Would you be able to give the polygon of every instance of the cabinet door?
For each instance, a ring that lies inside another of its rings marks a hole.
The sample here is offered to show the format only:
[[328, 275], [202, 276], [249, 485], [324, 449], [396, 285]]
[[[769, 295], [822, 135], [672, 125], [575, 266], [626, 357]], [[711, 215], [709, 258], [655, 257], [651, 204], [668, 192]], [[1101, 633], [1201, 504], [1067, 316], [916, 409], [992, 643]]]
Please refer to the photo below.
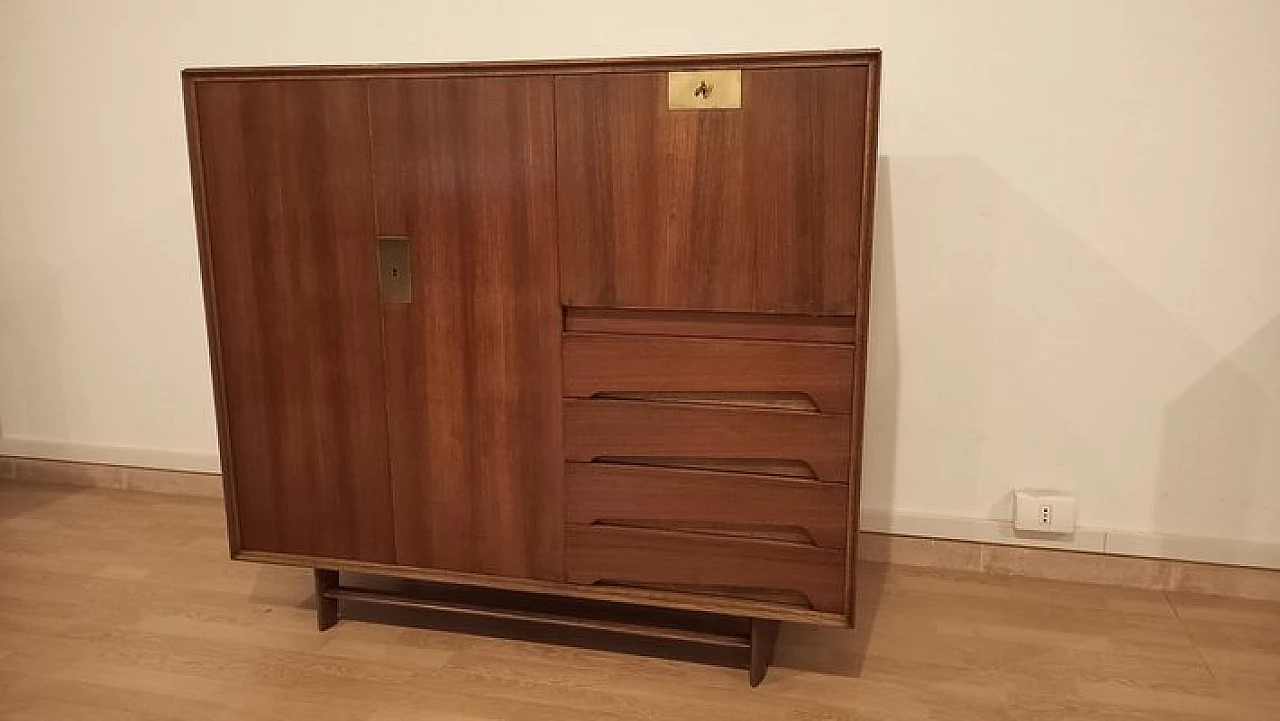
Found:
[[508, 576], [553, 579], [562, 577], [563, 510], [559, 363], [560, 310], [556, 283], [553, 84], [550, 78], [469, 78], [371, 81], [378, 234], [408, 238], [412, 295], [410, 302], [384, 307], [397, 557], [401, 564]]
[[625, 73], [561, 76], [556, 81], [559, 222], [563, 301], [570, 306], [850, 315], [855, 308], [868, 107], [868, 69], [863, 66], [743, 70], [740, 109], [669, 110], [667, 73]]
[[373, 205], [365, 83], [358, 81], [227, 81], [196, 84], [193, 135], [204, 190], [202, 248], [224, 448], [231, 479], [232, 544], [243, 549], [387, 562], [394, 560], [379, 294], [373, 240]]

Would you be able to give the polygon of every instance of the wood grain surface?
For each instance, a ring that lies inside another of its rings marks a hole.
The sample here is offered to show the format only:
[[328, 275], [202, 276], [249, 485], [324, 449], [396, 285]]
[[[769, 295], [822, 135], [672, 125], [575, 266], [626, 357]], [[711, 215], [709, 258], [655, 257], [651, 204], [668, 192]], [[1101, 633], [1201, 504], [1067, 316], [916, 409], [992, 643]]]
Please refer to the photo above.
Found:
[[839, 316], [809, 316], [774, 314], [704, 312], [700, 311], [637, 310], [570, 307], [565, 309], [565, 327], [566, 331], [713, 338], [731, 338], [845, 344], [853, 344], [855, 336], [855, 318]]
[[850, 315], [856, 310], [860, 229], [862, 224], [861, 186], [865, 172], [868, 70], [861, 66], [745, 70], [742, 74], [743, 105], [740, 110], [671, 111], [666, 107], [667, 74], [643, 73], [561, 76], [556, 81], [558, 172], [562, 297], [567, 306], [676, 309]]
[[630, 523], [641, 526], [675, 522], [686, 528], [702, 528], [710, 532], [743, 533], [756, 529], [797, 530], [807, 542], [827, 548], [844, 548], [847, 542], [845, 525], [849, 490], [842, 485], [750, 474], [595, 463], [568, 463], [565, 470], [567, 521], [578, 525]]
[[[757, 472], [804, 473], [857, 490], [865, 338], [878, 51], [423, 66], [209, 69], [184, 72], [232, 547], [238, 557], [532, 581], [563, 580], [564, 461], [627, 456]], [[742, 110], [673, 113], [665, 109], [666, 72], [681, 68], [743, 68]], [[403, 305], [378, 302], [377, 236], [407, 237], [413, 301]], [[572, 385], [561, 388], [562, 301], [572, 329], [617, 334], [610, 339], [569, 336], [565, 366]], [[568, 400], [611, 393], [647, 397], [641, 401]], [[847, 544], [856, 536], [856, 503], [848, 503]], [[801, 402], [820, 412], [785, 412]], [[737, 403], [775, 408], [712, 407]]]
[[585, 400], [569, 399], [564, 402], [564, 451], [566, 460], [585, 462], [615, 458], [640, 458], [735, 459], [803, 462], [820, 481], [845, 482], [849, 471], [849, 416], [748, 408], [711, 407], [691, 404], [595, 399]]
[[409, 237], [414, 302], [384, 307], [397, 557], [400, 564], [529, 578], [560, 578], [563, 513], [560, 402], [560, 314], [556, 281], [553, 92], [550, 78], [488, 78], [460, 80], [376, 80], [369, 86], [379, 234]]
[[707, 721], [715, 719], [957, 720], [1272, 721], [1280, 715], [1280, 604], [1187, 593], [872, 564], [860, 569], [857, 631], [783, 623], [773, 667], [759, 689], [747, 690], [740, 670], [638, 656], [430, 630], [344, 621], [323, 635], [316, 632], [311, 571], [228, 561], [222, 507], [215, 499], [0, 480], [0, 717], [8, 721], [125, 719], [205, 721], [390, 721], [394, 719], [518, 719], [530, 721]]
[[364, 83], [357, 81], [231, 82], [203, 85], [194, 91], [193, 144], [203, 163], [202, 244], [206, 285], [217, 298], [209, 313], [214, 332], [220, 422], [230, 460], [228, 486], [239, 533], [232, 543], [246, 549], [332, 556], [370, 561], [394, 561], [379, 297], [374, 253], [369, 131]]
[[563, 346], [564, 392], [567, 397], [588, 398], [597, 393], [658, 391], [681, 392], [797, 393], [808, 399], [817, 410], [828, 413], [847, 413], [852, 399], [853, 348], [847, 346], [724, 339], [703, 339], [629, 335], [565, 333]]
[[575, 58], [544, 60], [518, 60], [362, 65], [292, 65], [188, 68], [183, 71], [184, 79], [215, 82], [249, 79], [268, 80], [285, 79], [372, 78], [422, 79], [429, 78], [502, 77], [593, 74], [605, 72], [630, 72], [640, 70], [655, 72], [714, 69], [823, 67], [840, 66], [877, 66], [882, 58], [880, 49], [833, 49], [824, 50], [742, 53], [691, 54], [675, 56], [644, 56], [597, 58]]
[[718, 595], [799, 594], [814, 610], [844, 612], [844, 551], [783, 542], [737, 538], [623, 527], [595, 526], [570, 526], [566, 532], [565, 566], [568, 580], [580, 583], [626, 584], [696, 588]]
[[[875, 62], [867, 66], [868, 80], [865, 129], [866, 137], [860, 203], [864, 210], [859, 231], [857, 276], [859, 280], [855, 297], [855, 354], [853, 380], [852, 424], [850, 470], [849, 475], [852, 500], [849, 506], [849, 547], [855, 551], [850, 554], [850, 560], [856, 558], [857, 541], [859, 536], [862, 480], [863, 452], [866, 423], [866, 390], [869, 356], [869, 331], [871, 312], [871, 287], [874, 226], [877, 218], [876, 206], [881, 73], [881, 63]], [[856, 597], [858, 580], [855, 567], [849, 560], [847, 592], [851, 599]], [[851, 616], [850, 623], [856, 623]]]

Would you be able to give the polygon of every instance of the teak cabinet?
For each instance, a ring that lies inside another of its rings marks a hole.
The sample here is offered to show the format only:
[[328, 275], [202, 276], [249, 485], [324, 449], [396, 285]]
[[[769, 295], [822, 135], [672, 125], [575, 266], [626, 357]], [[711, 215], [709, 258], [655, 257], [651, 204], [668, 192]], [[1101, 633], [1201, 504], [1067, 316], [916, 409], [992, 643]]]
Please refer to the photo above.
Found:
[[[337, 570], [639, 606], [702, 611], [760, 620], [846, 624], [852, 620], [879, 71], [879, 51], [455, 65], [196, 69], [183, 77], [232, 556], [316, 568], [322, 626], [333, 622], [337, 600], [379, 600], [337, 584]], [[752, 667], [766, 657], [768, 627], [751, 626]]]

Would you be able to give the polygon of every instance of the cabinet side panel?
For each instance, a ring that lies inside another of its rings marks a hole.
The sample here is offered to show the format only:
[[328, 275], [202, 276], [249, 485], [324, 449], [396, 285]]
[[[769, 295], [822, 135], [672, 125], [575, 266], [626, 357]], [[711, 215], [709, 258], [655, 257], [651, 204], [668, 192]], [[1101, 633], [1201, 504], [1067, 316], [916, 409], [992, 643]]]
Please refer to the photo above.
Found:
[[862, 225], [859, 236], [858, 265], [858, 284], [854, 375], [852, 403], [852, 448], [850, 474], [849, 533], [849, 554], [847, 559], [846, 618], [848, 625], [853, 626], [856, 620], [858, 587], [857, 570], [857, 547], [860, 525], [860, 504], [864, 450], [866, 385], [869, 354], [869, 337], [873, 240], [876, 209], [881, 62], [878, 56], [869, 64], [865, 100], [865, 144], [862, 195]]
[[218, 329], [224, 442], [234, 449], [229, 466], [241, 548], [372, 561], [394, 561], [377, 275], [372, 243], [373, 222], [365, 84], [361, 81], [197, 82], [195, 89], [204, 203], [205, 273]]
[[208, 204], [206, 199], [197, 88], [199, 83], [185, 73], [182, 80], [189, 168], [193, 197], [193, 206], [197, 236], [212, 386], [218, 435], [219, 456], [229, 551], [234, 556], [242, 550], [233, 471], [232, 449], [227, 421], [224, 374], [217, 314], [217, 295], [212, 276], [209, 235]]
[[398, 563], [419, 567], [548, 580], [562, 579], [563, 511], [559, 342], [562, 317], [557, 288], [553, 86], [550, 77], [372, 80], [370, 104], [378, 201], [378, 233], [409, 238], [413, 302], [384, 307]]

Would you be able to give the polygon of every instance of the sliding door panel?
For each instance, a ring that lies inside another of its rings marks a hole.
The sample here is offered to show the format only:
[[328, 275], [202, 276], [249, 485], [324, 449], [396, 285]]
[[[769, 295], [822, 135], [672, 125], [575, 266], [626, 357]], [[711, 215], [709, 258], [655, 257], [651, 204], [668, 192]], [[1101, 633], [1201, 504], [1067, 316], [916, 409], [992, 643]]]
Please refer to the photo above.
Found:
[[379, 236], [407, 238], [411, 300], [384, 305], [397, 560], [401, 564], [528, 578], [557, 579], [562, 576], [563, 511], [560, 400], [560, 310], [557, 285], [553, 87], [551, 78], [480, 78], [372, 80], [370, 94]]
[[233, 545], [243, 549], [386, 562], [394, 560], [380, 306], [373, 242], [373, 197], [365, 82], [355, 80], [295, 82], [235, 81], [202, 83], [196, 88], [194, 133], [204, 191], [202, 240], [221, 397], [219, 407], [231, 478]]

